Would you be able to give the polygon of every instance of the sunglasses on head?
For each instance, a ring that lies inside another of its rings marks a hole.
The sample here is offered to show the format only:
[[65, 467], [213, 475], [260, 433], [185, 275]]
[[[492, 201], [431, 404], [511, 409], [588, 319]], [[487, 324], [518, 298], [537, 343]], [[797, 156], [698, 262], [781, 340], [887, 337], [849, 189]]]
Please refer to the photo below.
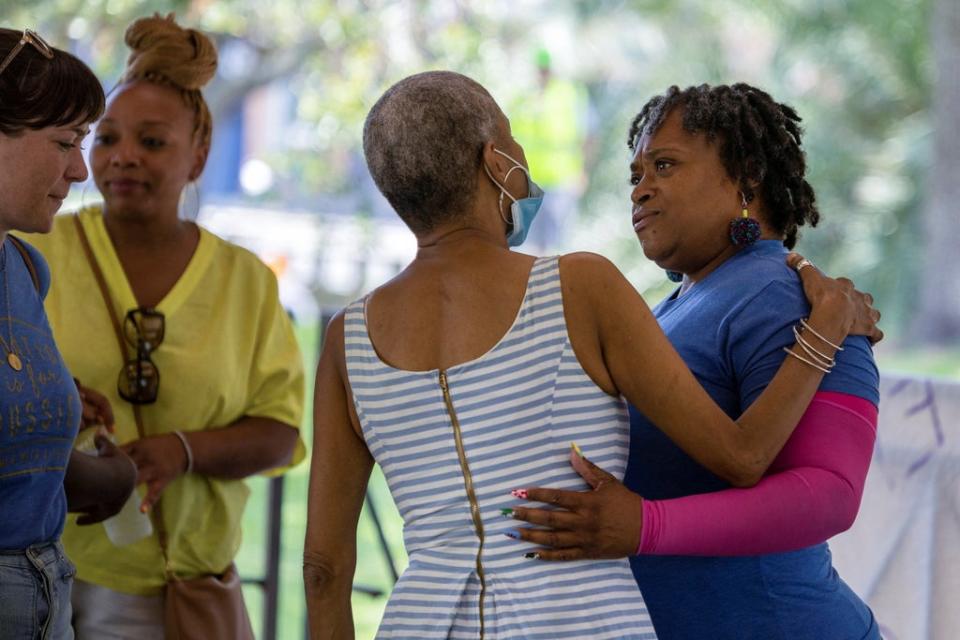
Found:
[[48, 59], [53, 59], [54, 55], [53, 50], [48, 43], [35, 32], [26, 28], [23, 32], [20, 40], [0, 63], [0, 75], [27, 44], [31, 45], [43, 56]]
[[133, 404], [149, 404], [156, 401], [160, 382], [160, 374], [150, 355], [163, 341], [165, 325], [165, 316], [161, 312], [149, 307], [139, 307], [128, 311], [124, 319], [123, 330], [127, 342], [136, 349], [136, 357], [127, 360], [118, 376], [118, 393], [124, 399]]

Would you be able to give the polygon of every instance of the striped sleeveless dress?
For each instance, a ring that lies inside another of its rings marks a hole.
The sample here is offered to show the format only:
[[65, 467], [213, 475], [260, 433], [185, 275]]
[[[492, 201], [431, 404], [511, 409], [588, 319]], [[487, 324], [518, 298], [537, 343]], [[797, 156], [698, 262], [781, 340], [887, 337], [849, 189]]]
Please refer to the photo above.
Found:
[[569, 465], [570, 442], [576, 441], [592, 461], [622, 479], [627, 462], [629, 426], [625, 404], [597, 387], [579, 365], [566, 332], [557, 257], [536, 259], [530, 274], [523, 302], [512, 327], [493, 348], [479, 358], [443, 370], [411, 371], [395, 369], [379, 359], [369, 338], [365, 320], [365, 298], [350, 304], [345, 314], [345, 350], [348, 375], [365, 442], [381, 468], [404, 523], [404, 541], [410, 562], [391, 594], [376, 638], [543, 639], [656, 639], [656, 635], [627, 560], [548, 562], [523, 557], [537, 546], [505, 536], [507, 530], [528, 524], [502, 517], [501, 510], [524, 504], [510, 495], [512, 488], [549, 487], [582, 491], [590, 488]]

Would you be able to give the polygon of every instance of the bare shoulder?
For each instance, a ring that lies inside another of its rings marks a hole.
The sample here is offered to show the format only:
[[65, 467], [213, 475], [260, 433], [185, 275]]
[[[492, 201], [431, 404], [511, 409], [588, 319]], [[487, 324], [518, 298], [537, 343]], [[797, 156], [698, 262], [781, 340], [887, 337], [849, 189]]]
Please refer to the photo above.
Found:
[[576, 271], [587, 270], [595, 270], [599, 272], [605, 271], [619, 273], [617, 267], [607, 258], [599, 254], [585, 251], [573, 252], [560, 256], [559, 261], [561, 269], [576, 270]]
[[593, 299], [610, 293], [621, 292], [624, 286], [630, 286], [627, 280], [615, 265], [608, 259], [601, 255], [589, 252], [576, 252], [561, 256], [559, 260], [560, 277], [564, 292]]
[[617, 395], [617, 388], [613, 381], [603, 356], [602, 333], [603, 317], [609, 315], [607, 307], [611, 299], [617, 296], [616, 278], [622, 278], [616, 267], [606, 258], [595, 253], [579, 252], [561, 256], [559, 262], [565, 321], [572, 348], [581, 366], [594, 383], [608, 394]]
[[581, 282], [591, 280], [598, 282], [621, 280], [623, 276], [617, 267], [607, 258], [599, 254], [588, 252], [576, 252], [559, 256], [559, 267], [561, 271], [561, 277], [568, 278]]
[[345, 320], [346, 308], [337, 311], [325, 327], [323, 335], [323, 347], [319, 367], [333, 365], [339, 373], [345, 372], [345, 348], [344, 344], [345, 328]]
[[338, 337], [341, 344], [344, 333], [346, 307], [339, 310], [332, 316], [325, 329], [323, 338], [325, 342], [325, 345], [329, 343], [332, 337], [335, 341]]
[[346, 329], [345, 324], [346, 309], [340, 309], [327, 324], [323, 338], [324, 342], [321, 357], [317, 367], [317, 374], [314, 392], [314, 414], [315, 425], [320, 415], [326, 419], [340, 415], [344, 424], [348, 422], [357, 436], [363, 439], [361, 425], [352, 401], [352, 392], [346, 365], [345, 342]]

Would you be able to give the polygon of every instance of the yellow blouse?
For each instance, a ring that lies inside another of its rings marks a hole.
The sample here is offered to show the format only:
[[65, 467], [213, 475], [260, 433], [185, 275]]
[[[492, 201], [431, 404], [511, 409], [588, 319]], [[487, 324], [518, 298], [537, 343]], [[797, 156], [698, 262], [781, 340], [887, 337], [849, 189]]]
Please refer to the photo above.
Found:
[[[161, 376], [157, 402], [141, 408], [146, 435], [224, 427], [245, 416], [267, 417], [300, 428], [304, 403], [304, 375], [301, 355], [288, 316], [279, 301], [275, 276], [257, 257], [201, 228], [200, 242], [183, 275], [156, 308], [165, 315], [165, 336], [151, 356]], [[131, 404], [119, 397], [116, 384], [122, 361], [117, 338], [104, 301], [80, 243], [72, 214], [57, 216], [52, 234], [26, 236], [48, 261], [53, 279], [45, 307], [58, 345], [72, 374], [89, 387], [106, 394], [114, 407], [117, 440], [122, 444], [138, 438]], [[249, 491], [243, 481], [217, 479], [191, 473], [175, 479], [164, 491], [161, 501], [168, 542], [170, 569], [180, 577], [222, 572], [232, 562], [241, 541], [240, 522]], [[112, 545], [101, 525], [79, 527], [69, 516], [62, 541], [82, 580], [127, 593], [148, 594], [159, 592], [164, 583], [164, 565], [156, 534], [123, 548]], [[78, 214], [120, 316], [138, 306], [104, 225], [99, 207], [84, 209]], [[300, 439], [290, 466], [302, 461], [306, 450]]]

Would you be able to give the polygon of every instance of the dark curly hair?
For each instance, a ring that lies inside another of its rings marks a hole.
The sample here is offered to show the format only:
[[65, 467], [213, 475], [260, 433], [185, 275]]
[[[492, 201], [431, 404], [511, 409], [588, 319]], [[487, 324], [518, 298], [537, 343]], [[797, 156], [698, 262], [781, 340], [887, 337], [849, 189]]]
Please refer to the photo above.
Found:
[[[85, 64], [70, 53], [51, 47], [53, 58], [47, 59], [33, 46], [27, 43], [0, 74], [0, 133], [9, 136], [17, 136], [27, 129], [35, 130], [72, 124], [93, 122], [103, 113], [105, 101], [104, 91], [98, 79]], [[20, 43], [22, 32], [0, 27], [0, 61]]]
[[744, 83], [713, 86], [705, 84], [681, 90], [673, 85], [663, 94], [650, 99], [633, 120], [629, 130], [628, 147], [634, 152], [641, 136], [654, 134], [675, 107], [683, 107], [682, 125], [690, 133], [704, 133], [711, 142], [720, 139], [719, 154], [728, 176], [739, 185], [748, 202], [756, 195], [750, 185], [758, 185], [767, 209], [767, 221], [783, 238], [784, 246], [792, 249], [796, 244], [799, 227], [805, 224], [816, 226], [820, 217], [813, 188], [805, 178], [806, 166], [805, 155], [801, 147], [801, 119], [792, 107], [775, 101], [768, 93]]

